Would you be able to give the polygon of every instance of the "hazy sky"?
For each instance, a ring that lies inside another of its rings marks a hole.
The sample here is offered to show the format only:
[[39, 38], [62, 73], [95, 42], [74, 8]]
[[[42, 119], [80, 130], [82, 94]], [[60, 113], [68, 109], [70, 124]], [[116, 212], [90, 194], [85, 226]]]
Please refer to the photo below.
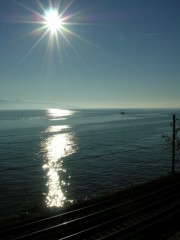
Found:
[[0, 99], [20, 99], [41, 102], [52, 102], [79, 107], [154, 107], [180, 107], [180, 13], [180, 0], [174, 0], [77, 0], [51, 1], [51, 7], [56, 6], [60, 3], [59, 14], [63, 13], [63, 24], [56, 36], [51, 31], [47, 32], [47, 27], [42, 21], [50, 6], [47, 0], [0, 0], [0, 7]]

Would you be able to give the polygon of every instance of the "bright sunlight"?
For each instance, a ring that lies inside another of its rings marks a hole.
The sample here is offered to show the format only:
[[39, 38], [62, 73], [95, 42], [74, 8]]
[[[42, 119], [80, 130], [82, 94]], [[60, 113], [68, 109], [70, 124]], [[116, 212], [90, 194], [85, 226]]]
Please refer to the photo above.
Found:
[[[18, 0], [16, 3], [27, 10], [32, 14], [32, 19], [29, 20], [25, 19], [17, 19], [16, 22], [27, 23], [35, 26], [34, 30], [28, 33], [27, 36], [31, 35], [35, 36], [39, 36], [33, 45], [25, 55], [21, 61], [22, 63], [32, 52], [43, 40], [43, 39], [49, 35], [49, 38], [47, 46], [47, 50], [51, 51], [54, 46], [56, 46], [58, 51], [59, 57], [61, 59], [60, 51], [63, 41], [71, 48], [76, 55], [81, 61], [83, 60], [77, 50], [73, 45], [72, 40], [75, 38], [91, 46], [101, 50], [102, 49], [98, 47], [73, 31], [72, 32], [73, 26], [84, 25], [88, 23], [79, 22], [80, 17], [83, 13], [89, 9], [83, 9], [77, 12], [70, 13], [70, 8], [74, 2], [73, 0], [67, 1], [58, 1], [48, 0], [49, 6], [44, 6], [41, 0], [37, 0], [37, 9], [39, 9], [42, 11], [38, 11], [35, 9], [33, 9]], [[14, 18], [13, 21], [14, 23]]]
[[56, 34], [58, 30], [59, 31], [61, 29], [62, 25], [63, 22], [61, 18], [58, 14], [58, 11], [54, 9], [50, 9], [50, 10], [46, 12], [45, 17], [45, 25], [49, 31], [53, 34]]

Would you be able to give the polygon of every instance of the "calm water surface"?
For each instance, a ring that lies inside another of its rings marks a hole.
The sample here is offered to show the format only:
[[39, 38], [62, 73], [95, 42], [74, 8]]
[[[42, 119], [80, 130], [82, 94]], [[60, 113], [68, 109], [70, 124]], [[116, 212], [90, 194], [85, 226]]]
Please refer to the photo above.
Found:
[[171, 171], [171, 154], [170, 147], [163, 143], [162, 136], [163, 133], [171, 135], [172, 129], [170, 125], [173, 113], [180, 117], [180, 110], [124, 110], [125, 114], [121, 114], [121, 110], [76, 110], [78, 111], [55, 109], [49, 109], [45, 110], [7, 110], [0, 111], [0, 203], [0, 220], [15, 218], [19, 216], [32, 215], [46, 209], [55, 208], [59, 209], [67, 203], [71, 203], [109, 193], [128, 186], [133, 185], [156, 178]]

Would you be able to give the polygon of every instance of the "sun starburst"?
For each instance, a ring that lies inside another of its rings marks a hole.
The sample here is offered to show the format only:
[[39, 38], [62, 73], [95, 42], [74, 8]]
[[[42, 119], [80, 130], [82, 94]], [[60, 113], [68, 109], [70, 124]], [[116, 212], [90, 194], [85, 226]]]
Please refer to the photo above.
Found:
[[63, 39], [74, 51], [73, 46], [70, 42], [68, 38], [69, 35], [75, 36], [74, 32], [73, 31], [68, 29], [69, 26], [74, 25], [74, 22], [72, 23], [74, 17], [77, 13], [72, 14], [68, 15], [67, 12], [70, 12], [69, 9], [74, 1], [66, 1], [69, 3], [62, 4], [62, 1], [55, 1], [49, 0], [48, 3], [49, 6], [44, 6], [40, 0], [36, 0], [37, 5], [36, 8], [41, 10], [39, 11], [35, 10], [29, 7], [23, 3], [15, 0], [17, 4], [24, 8], [24, 9], [28, 10], [29, 13], [31, 13], [31, 20], [26, 20], [21, 19], [21, 20], [17, 19], [13, 20], [13, 22], [17, 22], [29, 24], [34, 25], [34, 30], [30, 32], [27, 33], [28, 37], [30, 35], [40, 36], [39, 37], [31, 48], [26, 54], [23, 59], [24, 60], [44, 39], [48, 37], [49, 38], [47, 46], [47, 51], [55, 47], [59, 48], [58, 49], [58, 53], [60, 51], [60, 47], [63, 43]]
[[57, 34], [57, 31], [61, 31], [60, 30], [63, 25], [63, 22], [59, 14], [58, 13], [57, 9], [51, 9], [48, 11], [46, 11], [45, 16], [45, 25], [49, 31], [53, 34]]
[[[31, 24], [31, 30], [33, 25], [35, 30], [28, 32], [26, 36], [36, 36], [37, 38], [35, 42], [25, 55], [20, 61], [19, 65], [33, 52], [35, 48], [37, 48], [39, 44], [45, 40], [47, 40], [47, 49], [45, 53], [49, 54], [53, 52], [52, 49], [57, 47], [57, 53], [59, 54], [60, 62], [62, 61], [62, 52], [63, 46], [68, 46], [80, 60], [84, 63], [84, 61], [82, 57], [78, 51], [75, 47], [73, 43], [73, 39], [77, 39], [82, 42], [92, 47], [104, 52], [104, 50], [94, 44], [78, 34], [73, 30], [74, 26], [84, 26], [91, 25], [91, 23], [83, 22], [82, 15], [89, 10], [89, 8], [83, 9], [77, 12], [71, 11], [73, 7], [74, 0], [71, 0], [64, 2], [61, 0], [55, 1], [57, 0], [47, 0], [48, 4], [44, 5], [45, 1], [36, 0], [36, 9], [40, 10], [35, 10], [29, 7], [23, 3], [19, 0], [15, 0], [16, 3], [25, 9], [30, 13], [29, 20], [23, 19], [13, 19], [13, 22], [28, 24]], [[78, 20], [81, 19], [81, 22]]]

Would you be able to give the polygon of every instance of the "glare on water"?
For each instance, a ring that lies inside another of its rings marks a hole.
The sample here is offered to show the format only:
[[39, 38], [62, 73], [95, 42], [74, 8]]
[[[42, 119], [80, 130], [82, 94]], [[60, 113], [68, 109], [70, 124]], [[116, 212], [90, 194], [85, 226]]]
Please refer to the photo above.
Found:
[[73, 111], [69, 110], [59, 109], [48, 109], [47, 112], [48, 110], [48, 115], [54, 117], [64, 117], [69, 116], [73, 114]]
[[[48, 207], [62, 207], [67, 200], [65, 194], [64, 190], [64, 186], [69, 184], [63, 179], [62, 173], [67, 171], [63, 167], [63, 158], [75, 152], [74, 145], [74, 140], [73, 135], [70, 131], [66, 132], [67, 129], [70, 129], [70, 126], [64, 125], [57, 126], [51, 126], [46, 129], [45, 133], [52, 133], [47, 138], [42, 144], [43, 150], [46, 154], [43, 166], [43, 168], [46, 174], [47, 181], [46, 186], [47, 184], [46, 203]], [[56, 117], [63, 117], [71, 114], [71, 112], [67, 110], [49, 109], [48, 111], [51, 116]]]
[[44, 163], [43, 168], [45, 170], [47, 178], [47, 186], [48, 190], [46, 196], [46, 202], [47, 206], [51, 207], [55, 206], [58, 207], [63, 206], [66, 199], [65, 192], [64, 194], [63, 187], [67, 184], [62, 178], [62, 172], [66, 172], [66, 171], [63, 167], [63, 162], [62, 158], [63, 158], [71, 154], [75, 151], [73, 147], [73, 139], [70, 133], [59, 133], [52, 136], [47, 138], [47, 139], [43, 144], [43, 148], [45, 148], [46, 154], [46, 159]]

